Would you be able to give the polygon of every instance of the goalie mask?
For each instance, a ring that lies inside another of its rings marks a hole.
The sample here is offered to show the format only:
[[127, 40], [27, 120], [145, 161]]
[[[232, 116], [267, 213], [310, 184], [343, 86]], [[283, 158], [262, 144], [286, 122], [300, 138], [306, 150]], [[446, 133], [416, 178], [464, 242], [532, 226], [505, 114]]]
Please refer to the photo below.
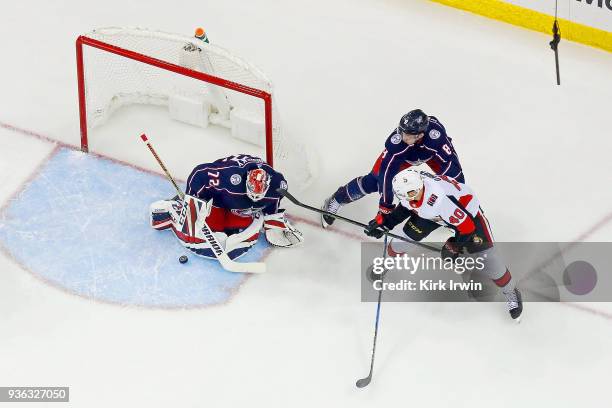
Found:
[[246, 187], [246, 191], [247, 195], [250, 199], [254, 201], [258, 201], [264, 198], [269, 188], [271, 179], [270, 175], [263, 169], [258, 168], [248, 172], [247, 176]]

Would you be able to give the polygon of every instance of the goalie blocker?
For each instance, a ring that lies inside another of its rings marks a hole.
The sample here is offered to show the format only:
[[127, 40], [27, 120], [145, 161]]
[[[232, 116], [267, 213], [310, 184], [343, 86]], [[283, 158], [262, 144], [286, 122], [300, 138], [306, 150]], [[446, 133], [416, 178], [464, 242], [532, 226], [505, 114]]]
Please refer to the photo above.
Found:
[[235, 259], [243, 255], [257, 243], [260, 231], [264, 229], [267, 241], [272, 245], [280, 247], [293, 247], [303, 242], [303, 235], [286, 219], [284, 210], [279, 208], [282, 197], [276, 192], [277, 188], [287, 189], [287, 184], [282, 174], [276, 171], [259, 158], [247, 155], [237, 155], [223, 158], [211, 163], [206, 163], [196, 166], [187, 180], [186, 194], [183, 201], [178, 197], [168, 200], [157, 201], [151, 205], [150, 219], [152, 227], [158, 230], [171, 229], [182, 244], [198, 255], [209, 258], [214, 258], [214, 253], [202, 230], [204, 220], [212, 230], [219, 244], [223, 246], [230, 259]]

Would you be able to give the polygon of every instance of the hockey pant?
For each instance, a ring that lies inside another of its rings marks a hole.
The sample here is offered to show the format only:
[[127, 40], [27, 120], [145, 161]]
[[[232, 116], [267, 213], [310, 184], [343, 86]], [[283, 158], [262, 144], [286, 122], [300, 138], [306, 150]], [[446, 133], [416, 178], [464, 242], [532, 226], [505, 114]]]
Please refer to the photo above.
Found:
[[[483, 273], [495, 283], [505, 293], [512, 292], [515, 286], [510, 272], [501, 260], [494, 244], [492, 233], [488, 221], [481, 209], [473, 219], [476, 229], [471, 237], [471, 243], [466, 246], [466, 252], [463, 256], [467, 258], [471, 258], [482, 257], [484, 264]], [[407, 237], [415, 241], [420, 241], [426, 237], [433, 231], [443, 225], [430, 220], [422, 218], [412, 212], [402, 228]]]
[[471, 238], [471, 243], [466, 246], [467, 254], [462, 255], [467, 258], [475, 258], [479, 257], [485, 263], [482, 272], [493, 281], [495, 285], [501, 289], [504, 294], [512, 292], [516, 286], [508, 268], [501, 259], [495, 245], [489, 223], [482, 210], [480, 209], [473, 219], [476, 229]]
[[152, 204], [150, 210], [150, 223], [153, 228], [159, 230], [171, 229], [181, 244], [196, 254], [211, 259], [216, 258], [202, 231], [204, 219], [214, 233], [215, 237], [231, 259], [235, 259], [243, 255], [256, 244], [261, 229], [263, 225], [263, 217], [243, 217], [232, 213], [228, 210], [213, 206], [211, 201], [207, 202], [186, 194], [184, 202], [176, 197], [170, 200], [161, 200]]

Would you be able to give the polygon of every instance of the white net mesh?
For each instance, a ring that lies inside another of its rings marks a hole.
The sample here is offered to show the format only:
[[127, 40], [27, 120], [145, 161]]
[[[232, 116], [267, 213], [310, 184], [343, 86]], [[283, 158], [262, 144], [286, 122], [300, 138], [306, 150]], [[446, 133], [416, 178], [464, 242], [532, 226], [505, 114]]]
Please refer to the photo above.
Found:
[[[88, 130], [101, 125], [122, 105], [137, 104], [170, 105], [172, 97], [183, 97], [192, 100], [206, 101], [210, 106], [208, 122], [231, 128], [234, 136], [251, 143], [261, 145], [265, 144], [264, 120], [265, 116], [263, 99], [214, 85], [89, 46], [84, 46], [83, 51], [86, 112]], [[194, 37], [183, 36], [138, 28], [104, 28], [95, 30], [84, 36], [115, 46], [182, 67], [211, 75], [272, 94], [272, 84], [258, 68], [234, 56], [226, 50], [215, 45], [206, 43]], [[302, 146], [287, 138], [281, 131], [279, 116], [274, 99], [272, 105], [274, 167], [282, 171], [293, 187], [299, 188], [308, 184], [312, 178], [311, 163]], [[247, 118], [251, 132], [241, 133], [237, 124], [239, 118]]]

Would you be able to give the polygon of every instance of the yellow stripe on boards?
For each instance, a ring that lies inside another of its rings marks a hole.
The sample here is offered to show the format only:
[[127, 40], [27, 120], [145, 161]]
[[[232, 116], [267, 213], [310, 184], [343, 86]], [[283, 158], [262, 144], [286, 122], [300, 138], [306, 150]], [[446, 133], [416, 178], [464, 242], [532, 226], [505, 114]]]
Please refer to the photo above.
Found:
[[[467, 11], [497, 20], [525, 28], [552, 35], [552, 25], [555, 17], [543, 13], [516, 5], [497, 0], [429, 0], [431, 1]], [[612, 33], [610, 32], [559, 18], [559, 23], [562, 39], [578, 42], [612, 52]]]

